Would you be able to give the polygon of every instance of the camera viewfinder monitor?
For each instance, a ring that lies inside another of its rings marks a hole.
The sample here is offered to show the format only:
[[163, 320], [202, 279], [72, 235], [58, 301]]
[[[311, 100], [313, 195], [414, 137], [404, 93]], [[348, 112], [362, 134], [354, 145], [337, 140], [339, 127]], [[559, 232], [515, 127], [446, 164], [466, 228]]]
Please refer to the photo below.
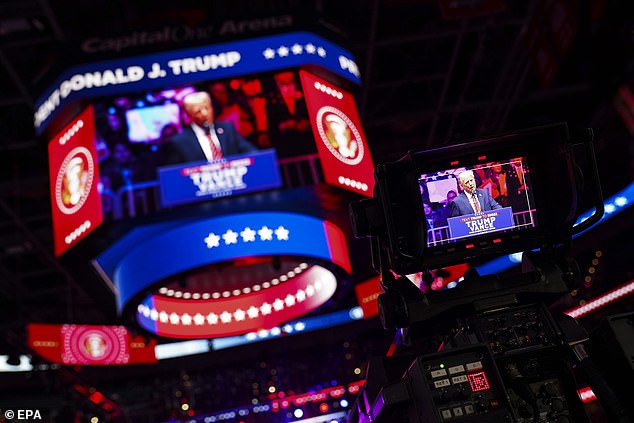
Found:
[[397, 273], [406, 274], [512, 252], [525, 251], [556, 244], [569, 237], [577, 214], [577, 192], [567, 124], [554, 124], [505, 134], [438, 149], [410, 152], [398, 161], [380, 165], [375, 172], [377, 183], [376, 196], [380, 201], [385, 215], [390, 265]]
[[524, 156], [515, 158], [481, 164], [470, 167], [461, 167], [445, 169], [434, 172], [420, 174], [418, 181], [427, 227], [427, 247], [454, 243], [461, 240], [466, 241], [476, 236], [535, 228], [538, 224], [532, 192], [533, 188], [530, 179], [530, 169]]

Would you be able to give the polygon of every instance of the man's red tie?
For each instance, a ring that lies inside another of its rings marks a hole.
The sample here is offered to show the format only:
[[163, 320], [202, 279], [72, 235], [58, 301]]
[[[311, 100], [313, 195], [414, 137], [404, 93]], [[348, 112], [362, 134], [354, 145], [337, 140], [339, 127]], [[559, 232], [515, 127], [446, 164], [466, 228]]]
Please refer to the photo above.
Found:
[[222, 158], [223, 156], [222, 151], [219, 146], [217, 146], [213, 139], [211, 134], [209, 131], [205, 131], [210, 147], [212, 154], [212, 160], [217, 160]]
[[476, 193], [473, 193], [472, 196], [472, 201], [473, 199], [475, 213], [480, 213], [481, 211], [481, 206], [478, 200]]

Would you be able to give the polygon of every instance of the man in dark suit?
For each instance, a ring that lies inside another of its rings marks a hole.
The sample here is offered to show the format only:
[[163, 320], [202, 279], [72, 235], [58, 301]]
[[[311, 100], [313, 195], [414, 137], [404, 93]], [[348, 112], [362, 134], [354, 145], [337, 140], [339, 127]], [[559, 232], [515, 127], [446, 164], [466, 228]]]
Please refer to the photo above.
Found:
[[190, 120], [190, 125], [184, 128], [182, 132], [172, 137], [166, 148], [166, 161], [170, 164], [199, 161], [214, 161], [230, 155], [241, 154], [257, 151], [256, 147], [240, 135], [232, 124], [228, 122], [214, 121], [214, 112], [209, 94], [205, 92], [195, 92], [184, 97], [183, 102], [184, 110]]
[[473, 171], [468, 170], [463, 172], [458, 175], [458, 181], [463, 190], [451, 203], [451, 217], [473, 214], [491, 210], [501, 209], [503, 207], [493, 199], [487, 190], [476, 188], [475, 177]]

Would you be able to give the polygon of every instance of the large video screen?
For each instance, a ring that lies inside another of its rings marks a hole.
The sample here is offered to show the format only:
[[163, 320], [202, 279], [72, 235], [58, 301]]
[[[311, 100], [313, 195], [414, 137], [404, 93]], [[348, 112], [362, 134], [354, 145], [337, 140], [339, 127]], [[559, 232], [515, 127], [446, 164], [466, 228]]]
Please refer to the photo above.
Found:
[[529, 168], [525, 157], [518, 157], [507, 160], [479, 164], [472, 167], [466, 167], [446, 169], [431, 173], [422, 173], [418, 179], [425, 217], [427, 221], [427, 245], [431, 247], [469, 239], [473, 237], [515, 230], [533, 228], [538, 225], [532, 191]]
[[[103, 198], [104, 215], [118, 218], [133, 214], [144, 214], [161, 204], [161, 197], [150, 186], [159, 180], [159, 169], [166, 166], [206, 160], [196, 138], [200, 138], [185, 104], [188, 95], [198, 92], [206, 93], [210, 97], [215, 128], [226, 159], [236, 151], [226, 151], [226, 144], [238, 136], [248, 147], [244, 152], [273, 150], [277, 159], [290, 160], [296, 157], [316, 154], [317, 150], [313, 137], [302, 85], [297, 70], [283, 70], [275, 72], [245, 77], [208, 81], [202, 83], [109, 97], [94, 100], [96, 135], [96, 148], [100, 171], [100, 186]], [[219, 188], [214, 195], [219, 196], [234, 192], [223, 182], [218, 182], [220, 167], [206, 169], [209, 181], [198, 181], [198, 187], [205, 186], [192, 194], [196, 196], [210, 188], [210, 182], [216, 182]], [[186, 151], [185, 155], [174, 155], [175, 151]]]
[[91, 123], [82, 130], [84, 147], [94, 152], [94, 186], [100, 197], [100, 220], [110, 221], [149, 215], [157, 211], [174, 206], [266, 190], [316, 184], [323, 182], [364, 195], [371, 195], [373, 184], [373, 166], [352, 93], [298, 68], [200, 82], [95, 98], [82, 116], [82, 123]]
[[286, 158], [316, 152], [304, 96], [297, 72], [293, 69], [246, 78], [236, 78], [210, 81], [199, 84], [99, 99], [94, 102], [97, 137], [97, 147], [104, 188], [117, 190], [128, 180], [135, 182], [156, 179], [156, 168], [167, 163], [164, 148], [170, 141], [183, 139], [175, 136], [187, 130], [192, 121], [184, 109], [183, 101], [186, 96], [194, 92], [206, 92], [210, 95], [216, 122], [228, 123], [252, 145], [258, 149], [275, 148], [278, 158]]

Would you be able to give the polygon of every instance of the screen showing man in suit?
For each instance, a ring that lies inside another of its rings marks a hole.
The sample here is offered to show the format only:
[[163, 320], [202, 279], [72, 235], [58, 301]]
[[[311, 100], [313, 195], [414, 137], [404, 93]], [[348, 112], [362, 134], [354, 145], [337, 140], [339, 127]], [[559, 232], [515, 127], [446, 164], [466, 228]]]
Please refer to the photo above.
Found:
[[202, 90], [186, 95], [183, 99], [183, 109], [189, 121], [189, 125], [185, 126], [181, 132], [173, 136], [167, 145], [167, 163], [176, 163], [200, 161], [206, 160], [210, 162], [231, 155], [249, 153], [258, 149], [242, 136], [230, 122], [216, 121], [210, 95]]
[[[443, 169], [419, 175], [418, 182], [421, 187], [421, 202], [430, 206], [433, 211], [443, 217], [427, 229], [431, 239], [429, 245], [442, 244], [478, 234], [535, 227], [537, 223], [528, 167], [524, 157], [518, 157], [509, 160], [481, 163], [476, 166]], [[452, 229], [451, 221], [461, 221], [454, 225], [463, 226], [466, 232], [462, 233]], [[511, 184], [512, 178], [521, 179], [521, 190], [514, 188], [517, 184]], [[486, 226], [488, 219], [496, 218], [494, 224]], [[521, 197], [516, 201], [514, 197]], [[475, 226], [481, 224], [482, 228]]]
[[493, 210], [500, 209], [503, 207], [495, 201], [488, 190], [476, 187], [475, 177], [473, 171], [467, 170], [462, 172], [458, 176], [458, 182], [463, 191], [451, 202], [451, 217], [459, 216]]

